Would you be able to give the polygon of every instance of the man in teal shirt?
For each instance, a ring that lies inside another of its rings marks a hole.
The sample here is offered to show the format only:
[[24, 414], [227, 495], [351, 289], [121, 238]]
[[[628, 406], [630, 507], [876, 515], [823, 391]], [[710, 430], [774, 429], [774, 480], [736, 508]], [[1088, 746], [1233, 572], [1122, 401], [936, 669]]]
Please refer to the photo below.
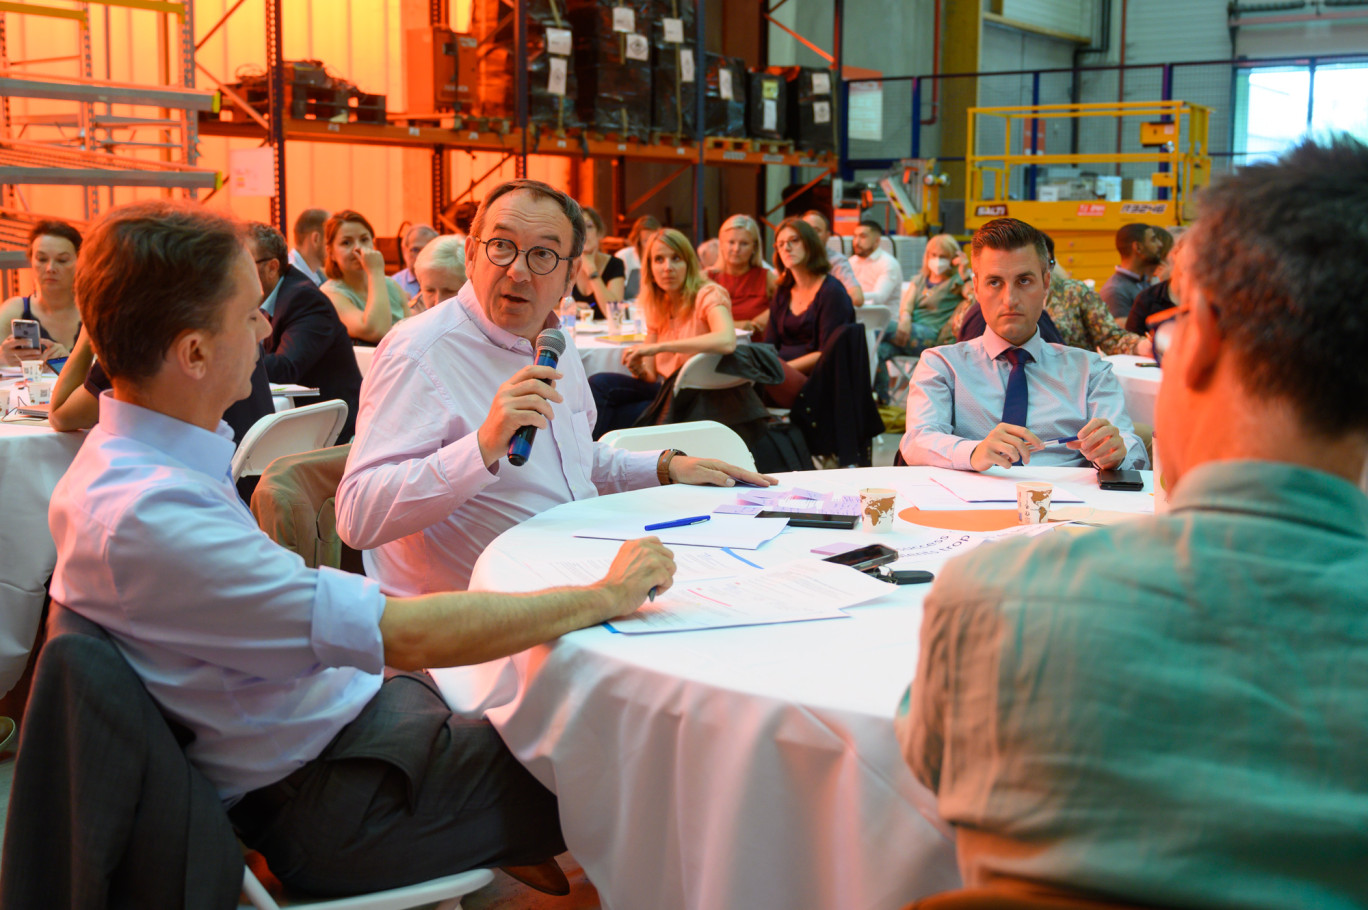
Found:
[[1170, 513], [1076, 536], [1054, 535], [981, 549], [949, 564], [926, 599], [918, 668], [896, 724], [913, 774], [938, 794], [940, 812], [957, 829], [959, 861], [966, 885], [1007, 891], [1083, 895], [1169, 907], [1343, 908], [1368, 906], [1368, 765], [1363, 756], [1368, 713], [1368, 499], [1356, 486], [1368, 459], [1367, 272], [1368, 147], [1346, 136], [1325, 144], [1305, 143], [1277, 162], [1246, 167], [1207, 191], [1174, 273], [1180, 312], [1159, 337], [1164, 370], [1155, 436], [1170, 491]]

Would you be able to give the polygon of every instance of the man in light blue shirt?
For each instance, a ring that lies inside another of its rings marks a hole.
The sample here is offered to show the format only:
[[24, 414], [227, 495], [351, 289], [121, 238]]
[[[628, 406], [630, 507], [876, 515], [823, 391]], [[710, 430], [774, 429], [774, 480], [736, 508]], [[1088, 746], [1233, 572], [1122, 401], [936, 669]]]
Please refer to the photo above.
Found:
[[414, 271], [418, 256], [427, 244], [438, 236], [437, 232], [428, 224], [415, 224], [406, 231], [401, 239], [401, 254], [406, 267], [395, 273], [393, 278], [405, 292], [407, 298], [411, 299], [421, 292], [421, 284]]
[[1362, 757], [1368, 707], [1368, 498], [1355, 486], [1368, 462], [1368, 321], [1362, 316], [1368, 277], [1360, 262], [1368, 241], [1368, 145], [1343, 137], [1328, 145], [1304, 144], [1277, 162], [1246, 166], [1199, 196], [1200, 217], [1180, 247], [1173, 280], [1181, 313], [1155, 336], [1164, 371], [1155, 418], [1170, 512], [1074, 536], [1062, 532], [985, 547], [945, 566], [926, 598], [916, 673], [895, 725], [912, 772], [937, 794], [940, 814], [956, 828], [959, 863], [967, 887], [1165, 907], [1346, 910], [1368, 906], [1368, 765]]
[[1049, 290], [1051, 265], [1043, 233], [1018, 219], [1002, 218], [986, 223], [973, 237], [974, 289], [988, 326], [982, 336], [962, 343], [926, 349], [915, 369], [907, 401], [906, 431], [899, 449], [908, 464], [981, 471], [1021, 463], [1044, 465], [1093, 465], [1102, 468], [1144, 468], [1148, 463], [1145, 449], [1126, 414], [1123, 391], [1108, 365], [1096, 353], [1042, 341], [1037, 326]]
[[234, 445], [221, 413], [249, 393], [260, 340], [269, 334], [257, 272], [238, 225], [202, 207], [148, 201], [112, 210], [89, 234], [77, 289], [85, 329], [114, 388], [102, 396], [99, 422], [52, 495], [49, 523], [59, 552], [52, 597], [106, 629], [163, 711], [195, 734], [187, 756], [218, 790], [242, 839], [263, 853], [279, 878], [303, 890], [337, 894], [394, 887], [478, 866], [537, 864], [563, 850], [554, 797], [519, 765], [487, 723], [454, 718], [424, 675], [394, 671], [483, 662], [635, 609], [653, 586], [668, 587], [674, 563], [656, 540], [627, 543], [603, 582], [527, 595], [464, 593], [388, 599], [370, 578], [310, 567], [262, 534], [228, 478]]

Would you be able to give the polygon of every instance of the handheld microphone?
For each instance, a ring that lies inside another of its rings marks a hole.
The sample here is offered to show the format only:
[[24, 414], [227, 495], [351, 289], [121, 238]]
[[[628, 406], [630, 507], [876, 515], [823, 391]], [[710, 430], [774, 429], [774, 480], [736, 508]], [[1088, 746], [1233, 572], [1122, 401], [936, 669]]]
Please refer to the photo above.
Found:
[[[566, 343], [563, 333], [558, 329], [544, 329], [538, 336], [536, 343], [536, 365], [556, 367], [560, 356], [565, 351]], [[529, 457], [537, 427], [528, 425], [517, 430], [510, 441], [508, 452], [508, 461], [515, 466], [522, 466]]]

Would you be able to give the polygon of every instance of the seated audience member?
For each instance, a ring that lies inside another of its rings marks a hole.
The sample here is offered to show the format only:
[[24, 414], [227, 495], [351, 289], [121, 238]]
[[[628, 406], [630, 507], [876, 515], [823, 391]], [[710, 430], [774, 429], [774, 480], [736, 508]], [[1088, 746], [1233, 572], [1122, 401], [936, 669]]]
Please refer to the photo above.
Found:
[[1170, 511], [1072, 537], [1049, 535], [985, 546], [945, 566], [926, 599], [916, 673], [895, 725], [914, 776], [938, 795], [939, 815], [955, 827], [964, 884], [1059, 901], [1194, 908], [1368, 907], [1362, 858], [1368, 851], [1368, 772], [1358, 745], [1368, 721], [1368, 626], [1363, 609], [1368, 563], [1368, 498], [1354, 486], [1368, 460], [1368, 375], [1360, 358], [1368, 343], [1368, 274], [1359, 266], [1368, 238], [1368, 146], [1343, 136], [1324, 145], [1307, 142], [1274, 163], [1249, 164], [1218, 180], [1199, 196], [1199, 217], [1178, 252], [1173, 277], [1181, 312], [1171, 326], [1156, 417]]
[[739, 326], [759, 331], [763, 329], [768, 317], [768, 308], [777, 284], [776, 275], [764, 266], [761, 254], [761, 236], [758, 224], [750, 216], [739, 214], [730, 217], [723, 223], [719, 233], [720, 260], [715, 267], [707, 270], [706, 276], [726, 290], [731, 300], [731, 314]]
[[939, 343], [938, 337], [954, 311], [971, 293], [962, 267], [963, 259], [958, 241], [948, 233], [932, 236], [925, 247], [922, 268], [902, 294], [895, 329], [880, 341], [879, 354], [880, 363], [874, 384], [881, 400], [887, 399], [889, 377], [887, 371], [886, 361], [896, 356], [916, 356], [926, 347]]
[[826, 248], [821, 244], [816, 232], [805, 218], [789, 217], [782, 222], [776, 234], [776, 254], [779, 265], [779, 281], [771, 304], [764, 341], [775, 346], [785, 365], [786, 380], [780, 385], [765, 387], [769, 396], [779, 407], [790, 407], [821, 355], [821, 349], [828, 338], [843, 326], [855, 321], [854, 309], [842, 283], [831, 274]]
[[356, 211], [343, 210], [330, 217], [324, 227], [327, 256], [326, 271], [329, 279], [321, 287], [332, 303], [352, 339], [371, 344], [378, 343], [393, 325], [409, 314], [406, 293], [395, 281], [384, 274], [384, 257], [374, 246], [374, 232], [369, 222]]
[[1115, 236], [1115, 245], [1121, 261], [1099, 292], [1113, 316], [1119, 322], [1124, 323], [1136, 294], [1151, 282], [1149, 277], [1161, 260], [1162, 241], [1152, 226], [1141, 224], [1127, 224], [1118, 229]]
[[400, 238], [400, 248], [405, 267], [391, 277], [403, 290], [410, 301], [419, 294], [420, 289], [414, 270], [414, 263], [424, 247], [438, 236], [437, 231], [427, 224], [416, 224], [409, 227]]
[[862, 220], [855, 230], [852, 239], [853, 256], [848, 261], [861, 288], [865, 303], [892, 308], [899, 300], [902, 282], [902, 269], [896, 258], [879, 246], [884, 234], [882, 226], [872, 220]]
[[840, 250], [828, 245], [832, 235], [827, 216], [816, 210], [810, 210], [802, 215], [802, 219], [812, 227], [827, 258], [830, 268], [830, 272], [845, 288], [854, 308], [864, 304], [864, 294], [847, 257]]
[[115, 209], [92, 229], [77, 288], [84, 321], [114, 389], [103, 396], [100, 419], [52, 496], [49, 522], [58, 553], [52, 597], [107, 630], [164, 713], [193, 733], [186, 756], [217, 790], [242, 841], [260, 852], [286, 885], [336, 895], [392, 888], [480, 866], [541, 863], [563, 850], [555, 798], [516, 761], [487, 722], [454, 717], [421, 668], [482, 662], [638, 608], [652, 586], [669, 587], [674, 564], [657, 540], [628, 542], [600, 583], [523, 595], [444, 593], [416, 599], [386, 598], [372, 579], [329, 569], [313, 569], [263, 534], [225, 480], [233, 450], [218, 415], [248, 392], [258, 343], [268, 332], [256, 270], [236, 224], [200, 206], [147, 201]]
[[661, 379], [673, 375], [695, 353], [729, 354], [736, 349], [736, 337], [728, 294], [722, 286], [705, 280], [692, 247], [681, 232], [666, 228], [656, 233], [648, 249], [640, 301], [645, 310], [647, 327], [646, 342], [624, 350], [621, 360], [633, 374], [601, 373], [588, 378], [598, 416], [593, 433], [595, 439], [612, 430], [632, 426], [660, 390]]
[[600, 215], [593, 208], [582, 207], [585, 224], [585, 244], [583, 253], [579, 260], [571, 293], [572, 298], [580, 303], [594, 305], [597, 316], [606, 317], [608, 309], [607, 304], [624, 300], [625, 266], [621, 260], [602, 251], [599, 246], [605, 231], [605, 225]]
[[415, 312], [425, 311], [456, 295], [466, 281], [464, 237], [453, 235], [441, 235], [426, 245], [415, 261], [414, 270], [420, 286], [419, 295], [411, 302]]
[[347, 405], [348, 413], [338, 438], [340, 444], [350, 441], [354, 432], [362, 378], [353, 346], [334, 308], [321, 291], [302, 273], [290, 266], [284, 237], [270, 225], [254, 222], [246, 227], [247, 248], [253, 257], [264, 296], [261, 307], [270, 319], [271, 333], [263, 344], [265, 369], [270, 382], [299, 384], [319, 389], [319, 397], [310, 401], [342, 400]]
[[312, 208], [307, 209], [298, 216], [292, 230], [294, 246], [289, 255], [289, 264], [299, 270], [319, 287], [327, 280], [325, 269], [327, 256], [324, 236], [325, 226], [330, 214], [324, 209]]
[[[1107, 355], [1122, 354], [1149, 356], [1152, 352], [1151, 342], [1142, 333], [1132, 333], [1119, 327], [1100, 297], [1085, 283], [1071, 279], [1055, 260], [1053, 240], [1045, 234], [1052, 267], [1050, 287], [1039, 327], [1044, 339]], [[976, 304], [971, 306], [962, 323], [957, 336], [961, 342], [983, 334], [985, 322], [980, 308]]]
[[661, 229], [662, 225], [654, 215], [645, 215], [636, 219], [626, 239], [626, 245], [613, 255], [623, 261], [625, 274], [624, 299], [634, 299], [638, 296], [641, 277], [640, 271], [644, 255], [644, 250], [651, 234]]
[[[1060, 465], [1091, 463], [1100, 468], [1146, 467], [1147, 455], [1127, 416], [1122, 390], [1109, 365], [1095, 353], [1041, 340], [1037, 324], [1051, 285], [1050, 262], [1044, 234], [1018, 219], [1002, 218], [985, 223], [972, 237], [973, 286], [988, 326], [980, 338], [925, 350], [914, 371], [907, 401], [907, 429], [899, 449], [908, 464], [981, 471], [1021, 463]], [[1042, 440], [1077, 436], [1074, 442], [1047, 446]]]
[[[28, 235], [28, 256], [35, 288], [31, 295], [12, 297], [0, 306], [0, 333], [5, 336], [0, 345], [0, 362], [15, 366], [23, 360], [60, 358], [67, 355], [74, 346], [80, 329], [80, 317], [75, 303], [74, 286], [81, 235], [73, 226], [61, 221], [50, 220], [37, 223]], [[12, 335], [12, 323], [14, 319], [35, 320], [39, 325], [41, 348], [32, 348]]]
[[1155, 313], [1172, 307], [1176, 305], [1171, 288], [1172, 261], [1176, 255], [1177, 246], [1181, 241], [1181, 234], [1175, 240], [1153, 275], [1154, 282], [1137, 294], [1125, 324], [1126, 331], [1142, 335], [1147, 333], [1146, 319]]
[[[480, 552], [501, 532], [558, 504], [611, 492], [673, 482], [732, 485], [737, 478], [767, 486], [771, 480], [716, 460], [688, 457], [676, 451], [630, 453], [591, 441], [596, 414], [581, 361], [570, 345], [555, 368], [534, 363], [537, 335], [558, 325], [555, 311], [572, 284], [584, 241], [584, 221], [576, 201], [538, 180], [515, 180], [497, 186], [482, 202], [466, 242], [467, 281], [456, 297], [411, 323], [402, 323], [375, 356], [364, 387], [356, 437], [337, 496], [338, 532], [345, 543], [364, 552], [366, 571], [390, 593], [464, 589]], [[538, 429], [528, 461], [517, 467], [506, 459], [512, 435], [524, 425]]]

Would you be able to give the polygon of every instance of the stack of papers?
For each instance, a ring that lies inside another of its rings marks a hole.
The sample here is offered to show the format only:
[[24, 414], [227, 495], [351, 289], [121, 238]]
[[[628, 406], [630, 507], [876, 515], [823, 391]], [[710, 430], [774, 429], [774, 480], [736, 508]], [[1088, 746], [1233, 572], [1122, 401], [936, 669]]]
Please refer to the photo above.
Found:
[[895, 589], [854, 569], [819, 560], [801, 560], [780, 567], [752, 572], [730, 580], [688, 584], [679, 583], [629, 616], [613, 620], [608, 628], [626, 634], [645, 634], [824, 619], [848, 618], [842, 610], [892, 593]]
[[773, 488], [740, 491], [734, 503], [715, 508], [714, 513], [757, 516], [763, 510], [813, 514], [859, 515], [859, 496], [831, 492], [824, 493], [802, 488], [796, 488], [786, 491]]
[[[787, 524], [787, 518], [755, 518], [725, 514], [712, 516], [710, 520], [686, 526], [647, 531], [643, 522], [636, 520], [627, 522], [621, 521], [575, 532], [574, 537], [616, 540], [629, 540], [655, 536], [667, 545], [676, 544], [754, 550], [779, 534]], [[668, 521], [670, 516], [662, 516], [659, 520]]]
[[[1014, 475], [1003, 469], [995, 467], [984, 473], [937, 469], [932, 472], [931, 480], [965, 503], [1010, 503], [1014, 508], [1017, 501], [1016, 486], [1018, 482], [1036, 479], [1019, 474]], [[1071, 490], [1057, 483], [1053, 483], [1052, 503], [1083, 503], [1084, 499]]]

